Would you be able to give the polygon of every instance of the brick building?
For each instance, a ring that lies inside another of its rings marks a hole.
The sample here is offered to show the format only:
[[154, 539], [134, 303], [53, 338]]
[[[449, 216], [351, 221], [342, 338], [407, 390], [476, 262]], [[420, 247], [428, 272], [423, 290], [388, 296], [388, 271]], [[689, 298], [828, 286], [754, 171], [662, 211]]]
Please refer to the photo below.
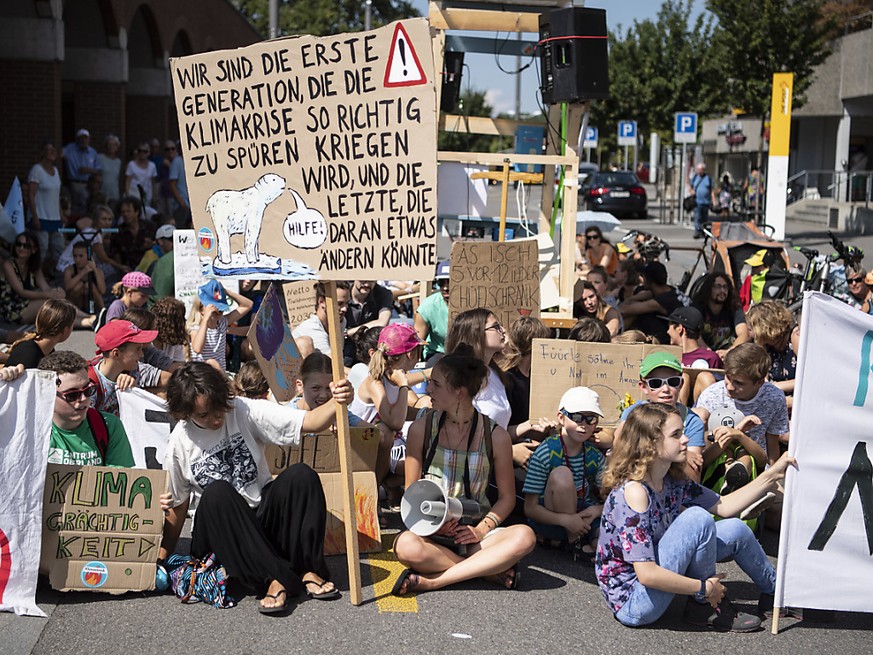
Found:
[[0, 5], [0, 133], [0, 202], [15, 175], [25, 182], [30, 167], [37, 161], [40, 144], [50, 138], [60, 147], [73, 140], [76, 129], [85, 127], [92, 133], [91, 145], [101, 152], [105, 135], [112, 133], [122, 138], [122, 159], [129, 159], [131, 149], [140, 141], [178, 135], [168, 58], [212, 50], [240, 47], [260, 40], [259, 35], [227, 0], [4, 0]]

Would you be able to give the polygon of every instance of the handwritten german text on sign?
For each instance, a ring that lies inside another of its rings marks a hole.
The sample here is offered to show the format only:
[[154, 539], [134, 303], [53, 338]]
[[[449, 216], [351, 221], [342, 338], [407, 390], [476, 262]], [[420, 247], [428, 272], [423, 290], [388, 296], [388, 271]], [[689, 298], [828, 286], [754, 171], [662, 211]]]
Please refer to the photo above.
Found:
[[449, 321], [463, 311], [479, 307], [487, 308], [494, 313], [501, 325], [507, 328], [520, 316], [539, 316], [540, 306], [540, 277], [537, 244], [533, 239], [505, 242], [457, 242], [452, 247], [450, 268]]
[[530, 419], [556, 416], [560, 399], [564, 392], [575, 386], [588, 386], [599, 394], [601, 408], [605, 415], [600, 425], [610, 426], [617, 424], [621, 414], [619, 407], [628, 393], [633, 401], [643, 399], [638, 386], [640, 362], [651, 352], [664, 351], [672, 352], [681, 358], [680, 348], [664, 346], [591, 343], [552, 339], [535, 339], [532, 346]]
[[166, 471], [49, 464], [47, 470], [43, 508], [43, 536], [40, 569], [48, 572], [52, 587], [59, 590], [85, 590], [121, 593], [130, 590], [149, 590], [154, 588], [156, 565], [161, 539], [163, 515], [159, 505], [159, 496], [166, 489]]
[[436, 261], [436, 110], [431, 38], [426, 19], [411, 19], [368, 32], [320, 37], [301, 36], [269, 41], [233, 51], [211, 52], [170, 60], [199, 253], [210, 275], [270, 279], [430, 278]]

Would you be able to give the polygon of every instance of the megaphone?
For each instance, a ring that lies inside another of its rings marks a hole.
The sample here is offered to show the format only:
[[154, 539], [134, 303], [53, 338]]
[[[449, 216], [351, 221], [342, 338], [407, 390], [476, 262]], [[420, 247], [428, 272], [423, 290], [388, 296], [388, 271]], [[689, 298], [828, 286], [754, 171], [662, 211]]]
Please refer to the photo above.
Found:
[[447, 522], [455, 519], [462, 523], [471, 524], [480, 521], [483, 514], [481, 505], [477, 501], [449, 497], [438, 484], [430, 480], [423, 479], [415, 482], [407, 488], [401, 501], [401, 517], [407, 529], [419, 536], [432, 536]]

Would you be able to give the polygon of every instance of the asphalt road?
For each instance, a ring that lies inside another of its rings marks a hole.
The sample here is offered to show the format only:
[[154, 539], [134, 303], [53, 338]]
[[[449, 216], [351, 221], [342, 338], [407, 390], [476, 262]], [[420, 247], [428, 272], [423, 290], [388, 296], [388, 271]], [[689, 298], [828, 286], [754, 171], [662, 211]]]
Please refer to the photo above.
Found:
[[[743, 635], [720, 634], [697, 630], [681, 622], [681, 602], [677, 602], [655, 626], [632, 630], [618, 625], [604, 605], [590, 566], [574, 563], [566, 553], [538, 549], [525, 560], [520, 590], [510, 592], [485, 583], [470, 583], [399, 602], [386, 595], [401, 568], [389, 554], [362, 558], [365, 602], [359, 607], [351, 606], [347, 595], [333, 604], [308, 600], [295, 606], [288, 616], [272, 618], [259, 615], [254, 597], [245, 598], [236, 609], [218, 610], [198, 605], [182, 605], [170, 594], [130, 593], [119, 596], [95, 593], [61, 593], [51, 590], [43, 579], [36, 599], [50, 618], [38, 619], [0, 613], [0, 655], [78, 653], [163, 655], [167, 653], [206, 654], [236, 653], [258, 655], [275, 652], [340, 653], [516, 653], [577, 651], [584, 653], [687, 653], [714, 652], [775, 654], [870, 653], [873, 614], [837, 613], [833, 623], [819, 624], [783, 619], [778, 636], [765, 631]], [[736, 602], [752, 612], [758, 593], [734, 564], [719, 565], [728, 575], [728, 591]], [[624, 229], [643, 229], [660, 235], [673, 246], [693, 245], [690, 229], [662, 224], [655, 220], [624, 222]], [[826, 244], [824, 236], [795, 223], [787, 231], [795, 244]], [[88, 357], [93, 351], [93, 335], [77, 331], [66, 345]], [[331, 557], [328, 562], [339, 589], [348, 590], [344, 557]], [[693, 255], [675, 251], [667, 267], [675, 280], [693, 260]], [[855, 237], [846, 241], [873, 253], [873, 237]], [[765, 531], [764, 542], [768, 554], [776, 554], [776, 535]], [[399, 516], [388, 515], [394, 527], [399, 527]]]

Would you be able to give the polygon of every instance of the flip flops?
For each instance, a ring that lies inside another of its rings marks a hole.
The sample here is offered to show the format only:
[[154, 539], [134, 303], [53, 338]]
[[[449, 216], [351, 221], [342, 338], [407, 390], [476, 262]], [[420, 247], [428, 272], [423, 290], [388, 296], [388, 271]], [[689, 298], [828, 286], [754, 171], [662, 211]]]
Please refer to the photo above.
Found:
[[317, 592], [312, 592], [309, 590], [307, 585], [315, 585], [322, 588], [326, 583], [326, 581], [322, 579], [320, 580], [303, 580], [307, 595], [312, 599], [324, 601], [334, 600], [342, 597], [340, 592], [337, 588], [327, 591]]
[[284, 588], [275, 594], [265, 594], [264, 598], [270, 598], [278, 600], [281, 594], [285, 596], [283, 603], [279, 605], [268, 607], [259, 604], [259, 611], [261, 614], [270, 615], [283, 613], [288, 609], [287, 596], [287, 591]]
[[[405, 569], [399, 576], [392, 589], [392, 594], [396, 596], [405, 596], [405, 595], [413, 592], [418, 586], [420, 582], [420, 576], [410, 569]], [[406, 590], [403, 594], [399, 593], [405, 582], [406, 586]]]

